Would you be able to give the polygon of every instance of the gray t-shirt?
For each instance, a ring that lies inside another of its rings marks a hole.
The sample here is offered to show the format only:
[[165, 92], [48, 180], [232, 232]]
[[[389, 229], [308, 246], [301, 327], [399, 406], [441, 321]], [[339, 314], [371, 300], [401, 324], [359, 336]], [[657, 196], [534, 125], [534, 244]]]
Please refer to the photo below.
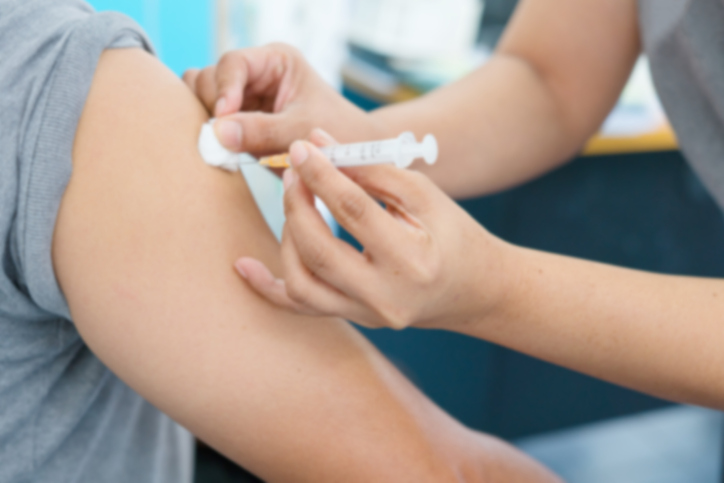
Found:
[[681, 150], [721, 208], [724, 209], [724, 0], [639, 0], [639, 19], [644, 47], [649, 59], [656, 88], [677, 135]]
[[137, 47], [151, 49], [140, 28], [131, 20], [116, 13], [96, 13], [82, 0], [0, 0], [0, 481], [45, 483], [84, 482], [191, 482], [193, 442], [191, 436], [114, 376], [86, 347], [71, 320], [68, 307], [55, 278], [51, 257], [51, 243], [58, 207], [71, 173], [71, 152], [77, 126], [99, 57], [104, 48]]

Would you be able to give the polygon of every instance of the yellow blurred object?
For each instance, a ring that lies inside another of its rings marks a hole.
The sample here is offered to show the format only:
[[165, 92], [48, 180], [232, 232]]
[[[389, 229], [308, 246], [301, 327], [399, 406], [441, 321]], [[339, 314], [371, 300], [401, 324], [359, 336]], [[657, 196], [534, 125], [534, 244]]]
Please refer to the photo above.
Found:
[[636, 136], [607, 136], [599, 134], [593, 137], [587, 144], [584, 149], [582, 154], [586, 156], [604, 155], [677, 150], [678, 144], [674, 131], [668, 122], [652, 132]]

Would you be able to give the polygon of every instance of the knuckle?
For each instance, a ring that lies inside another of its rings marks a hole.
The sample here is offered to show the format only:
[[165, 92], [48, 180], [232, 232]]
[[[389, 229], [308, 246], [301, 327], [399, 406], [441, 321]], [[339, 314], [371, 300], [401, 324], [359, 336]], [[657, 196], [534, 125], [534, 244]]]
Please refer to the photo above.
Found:
[[288, 297], [295, 302], [302, 305], [306, 305], [309, 301], [309, 296], [308, 285], [304, 279], [301, 276], [294, 274], [288, 276], [286, 282], [286, 289]]
[[[283, 207], [285, 215], [288, 219], [294, 212], [295, 206], [289, 195], [289, 194], [288, 190], [284, 195], [283, 200]], [[287, 230], [288, 226], [285, 226], [285, 231]]]
[[306, 139], [312, 131], [314, 122], [310, 114], [309, 113], [297, 108], [293, 108], [285, 112], [285, 122], [288, 127], [288, 132], [293, 135], [295, 139]]
[[236, 50], [227, 53], [222, 56], [218, 63], [217, 76], [221, 82], [225, 81], [229, 75], [244, 69], [245, 65], [245, 53], [241, 50]]
[[296, 57], [301, 56], [301, 52], [293, 46], [289, 44], [281, 42], [273, 42], [267, 45], [270, 49], [278, 52], [284, 54]]
[[238, 64], [240, 60], [242, 60], [244, 55], [244, 51], [240, 49], [237, 49], [224, 53], [219, 60], [218, 64], [221, 68], [221, 66], [232, 66]]
[[287, 191], [284, 196], [283, 201], [283, 206], [285, 215], [288, 220], [294, 216], [296, 212], [296, 205], [289, 193], [289, 191]]
[[280, 66], [285, 66], [285, 69], [297, 70], [298, 69], [304, 69], [305, 65], [306, 65], [305, 58], [301, 51], [289, 44], [279, 42], [275, 42], [267, 45], [265, 48], [269, 49], [270, 54], [275, 57], [280, 62]]
[[412, 182], [419, 184], [422, 184], [429, 181], [428, 177], [422, 173], [418, 171], [406, 170], [408, 171], [402, 171], [402, 173], [406, 173], [407, 178]]
[[199, 72], [199, 70], [197, 69], [190, 69], [185, 71], [182, 77], [183, 81], [188, 84], [192, 84]]
[[263, 138], [267, 145], [271, 146], [275, 146], [279, 142], [280, 136], [281, 138], [279, 129], [277, 125], [269, 122], [260, 121], [259, 124], [262, 129], [264, 134]]
[[332, 178], [335, 173], [332, 172], [331, 166], [327, 166], [317, 162], [306, 162], [299, 171], [306, 183], [312, 187], [322, 186], [326, 186], [334, 181], [330, 178]]
[[318, 274], [327, 268], [329, 263], [327, 252], [318, 244], [312, 244], [304, 248], [306, 249], [300, 254], [306, 267], [314, 274]]
[[215, 83], [214, 79], [215, 73], [215, 69], [210, 67], [203, 70], [197, 75], [196, 80], [196, 87], [197, 93], [202, 95], [206, 97], [210, 97], [213, 92], [215, 92]]
[[404, 180], [404, 188], [415, 209], [423, 211], [426, 211], [429, 207], [431, 203], [429, 194], [438, 188], [431, 182], [427, 176], [421, 173], [409, 171], [411, 172], [406, 172], [407, 175]]
[[435, 284], [439, 279], [441, 271], [440, 262], [434, 257], [429, 257], [419, 258], [415, 257], [408, 261], [407, 267], [409, 279], [417, 286], [421, 288], [426, 288]]
[[265, 151], [268, 150], [273, 151], [281, 147], [280, 145], [281, 133], [277, 124], [269, 121], [267, 117], [263, 115], [256, 115], [251, 119], [249, 124], [255, 126], [256, 135], [254, 136], [256, 140], [255, 144], [258, 145], [258, 149]]
[[427, 176], [422, 173], [415, 171], [404, 171], [401, 173], [401, 181], [407, 188], [416, 192], [424, 192], [429, 186], [431, 182]]
[[392, 303], [379, 307], [376, 311], [381, 320], [382, 320], [385, 327], [395, 330], [402, 330], [408, 327], [414, 323], [415, 319], [413, 311], [407, 307]]
[[359, 194], [357, 193], [343, 193], [338, 202], [339, 210], [342, 216], [348, 221], [359, 222], [364, 218], [368, 209], [368, 200]]
[[213, 67], [208, 67], [201, 70], [198, 74], [197, 81], [198, 79], [199, 84], [204, 85], [208, 85], [212, 83], [214, 79], [215, 75], [216, 68], [212, 66]]

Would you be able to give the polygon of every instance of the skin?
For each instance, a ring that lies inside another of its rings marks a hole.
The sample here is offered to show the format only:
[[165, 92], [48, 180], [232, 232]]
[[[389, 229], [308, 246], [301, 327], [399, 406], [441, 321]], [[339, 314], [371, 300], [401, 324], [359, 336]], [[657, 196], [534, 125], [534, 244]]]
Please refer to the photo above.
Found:
[[[419, 136], [432, 131], [438, 139], [442, 157], [436, 166], [422, 169], [440, 188], [418, 174], [384, 167], [337, 171], [310, 143], [292, 145], [294, 171], [285, 175], [287, 222], [283, 280], [272, 275], [260, 261], [247, 257], [237, 261], [237, 269], [261, 295], [280, 306], [296, 312], [342, 316], [371, 327], [420, 327], [446, 329], [489, 340], [523, 352], [616, 383], [668, 399], [724, 409], [724, 333], [721, 329], [721, 315], [724, 311], [724, 280], [668, 276], [624, 269], [516, 247], [490, 235], [441, 192], [461, 197], [488, 193], [521, 183], [565, 162], [594, 133], [617, 99], [640, 49], [635, 1], [523, 0], [491, 61], [464, 79], [414, 101], [381, 109], [368, 115], [350, 110], [347, 104], [327, 92], [295, 53], [275, 45], [249, 54], [238, 52], [216, 68], [190, 73], [185, 78], [203, 98], [233, 97], [216, 111], [228, 123], [218, 134], [229, 146], [244, 149], [253, 132], [247, 129], [248, 112], [240, 112], [239, 93], [253, 95], [254, 76], [238, 75], [244, 57], [266, 58], [283, 80], [276, 92], [283, 99], [265, 119], [275, 127], [266, 147], [274, 151], [305, 135], [304, 129], [319, 125], [341, 141], [389, 137], [412, 128]], [[326, 232], [312, 206], [312, 194], [323, 199], [343, 226], [363, 242], [365, 254], [359, 255]], [[242, 125], [241, 137], [225, 137], [231, 124]], [[324, 99], [325, 114], [317, 114], [319, 100]], [[373, 198], [386, 203], [387, 210], [381, 209]]]
[[237, 281], [231, 264], [241, 251], [281, 274], [280, 248], [256, 208], [243, 177], [205, 166], [195, 147], [206, 112], [186, 86], [143, 50], [129, 49], [103, 53], [79, 126], [73, 152], [73, 175], [62, 202], [53, 243], [53, 258], [57, 276], [69, 303], [74, 322], [90, 349], [117, 375], [143, 397], [231, 459], [270, 482], [412, 481], [554, 482], [558, 480], [545, 469], [506, 444], [463, 427], [429, 401], [355, 330], [338, 318], [302, 317], [280, 309]]

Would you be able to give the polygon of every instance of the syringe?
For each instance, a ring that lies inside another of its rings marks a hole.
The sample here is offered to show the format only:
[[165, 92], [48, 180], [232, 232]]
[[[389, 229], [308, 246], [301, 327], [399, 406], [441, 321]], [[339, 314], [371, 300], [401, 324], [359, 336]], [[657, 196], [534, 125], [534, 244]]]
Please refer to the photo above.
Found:
[[[331, 161], [336, 167], [346, 167], [382, 164], [393, 164], [402, 169], [409, 167], [415, 159], [422, 158], [428, 165], [436, 162], [438, 155], [438, 148], [435, 136], [428, 134], [421, 143], [417, 143], [415, 136], [410, 132], [405, 132], [396, 139], [341, 145], [326, 146], [320, 149]], [[273, 168], [285, 168], [290, 166], [289, 153], [260, 159], [259, 164]]]
[[[406, 132], [395, 139], [324, 147], [320, 149], [332, 162], [336, 167], [347, 167], [380, 164], [394, 164], [400, 168], [408, 168], [414, 160], [419, 158], [424, 159], [427, 164], [432, 164], [436, 162], [438, 155], [438, 147], [434, 135], [427, 135], [421, 143], [417, 143], [415, 136], [410, 132]], [[209, 122], [203, 126], [199, 140], [198, 147], [200, 153], [207, 164], [231, 171], [238, 171], [242, 165], [257, 163], [255, 158], [226, 150], [219, 142], [213, 130], [213, 122]], [[288, 153], [262, 158], [258, 163], [271, 168], [285, 168], [290, 166]]]

